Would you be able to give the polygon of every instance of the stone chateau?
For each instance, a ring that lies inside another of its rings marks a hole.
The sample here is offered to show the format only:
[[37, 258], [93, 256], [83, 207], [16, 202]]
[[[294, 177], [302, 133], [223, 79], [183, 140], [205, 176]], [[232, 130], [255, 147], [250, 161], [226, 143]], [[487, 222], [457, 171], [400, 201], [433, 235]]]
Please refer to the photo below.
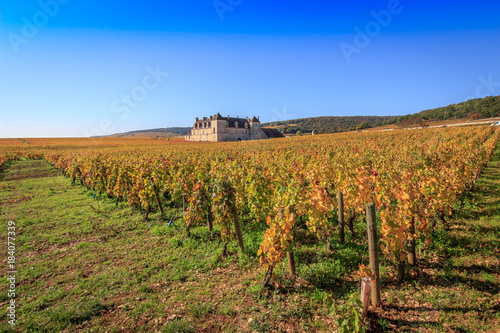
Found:
[[190, 141], [208, 141], [212, 142], [235, 141], [250, 140], [267, 139], [273, 137], [284, 137], [281, 133], [275, 129], [261, 128], [261, 124], [258, 117], [254, 117], [251, 119], [247, 117], [243, 118], [236, 117], [236, 118], [228, 116], [224, 117], [217, 113], [216, 115], [208, 117], [203, 117], [203, 119], [196, 118], [192, 128], [185, 137], [185, 140]]

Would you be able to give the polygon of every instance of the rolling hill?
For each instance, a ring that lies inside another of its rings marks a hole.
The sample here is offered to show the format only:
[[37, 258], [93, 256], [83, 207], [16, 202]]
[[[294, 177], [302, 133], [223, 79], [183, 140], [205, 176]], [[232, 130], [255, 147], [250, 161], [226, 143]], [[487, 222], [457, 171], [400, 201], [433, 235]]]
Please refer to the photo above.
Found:
[[263, 125], [277, 128], [286, 134], [293, 134], [299, 131], [303, 133], [309, 133], [314, 130], [319, 134], [341, 132], [352, 130], [359, 130], [393, 124], [397, 124], [410, 118], [419, 118], [427, 122], [434, 121], [440, 121], [454, 119], [472, 118], [476, 119], [489, 118], [500, 116], [500, 96], [489, 96], [489, 97], [473, 99], [460, 103], [422, 111], [417, 113], [403, 116], [362, 116], [328, 117], [315, 117], [265, 123]]
[[182, 136], [186, 134], [192, 127], [168, 127], [166, 128], [161, 128], [145, 130], [141, 130], [131, 131], [123, 133], [119, 133], [108, 136], [111, 137], [163, 137]]

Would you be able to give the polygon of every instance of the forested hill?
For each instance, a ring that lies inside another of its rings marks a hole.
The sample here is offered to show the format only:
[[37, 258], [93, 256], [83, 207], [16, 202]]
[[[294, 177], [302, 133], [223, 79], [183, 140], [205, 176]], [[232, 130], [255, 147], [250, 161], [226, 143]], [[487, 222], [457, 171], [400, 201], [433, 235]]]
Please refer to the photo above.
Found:
[[277, 127], [286, 134], [287, 133], [295, 133], [299, 131], [306, 133], [312, 132], [314, 129], [318, 134], [327, 133], [343, 132], [350, 130], [367, 128], [391, 124], [397, 122], [398, 118], [397, 116], [349, 116], [341, 117], [325, 116], [323, 117], [317, 117], [297, 119], [293, 120], [279, 121], [267, 123], [263, 123], [262, 126]]
[[490, 118], [500, 116], [500, 96], [491, 96], [489, 97], [481, 98], [469, 100], [458, 104], [452, 104], [445, 107], [441, 107], [422, 111], [413, 115], [419, 117], [426, 120], [438, 120], [455, 119], [466, 118], [476, 114], [481, 118]]
[[461, 103], [446, 106], [422, 111], [417, 113], [404, 116], [355, 116], [333, 117], [315, 117], [265, 123], [262, 125], [276, 127], [285, 134], [298, 132], [309, 133], [315, 130], [318, 134], [340, 132], [352, 130], [358, 130], [367, 128], [399, 123], [403, 120], [410, 118], [421, 118], [424, 120], [437, 120], [458, 119], [471, 117], [478, 118], [490, 118], [500, 116], [500, 96], [492, 96], [488, 97], [469, 100]]

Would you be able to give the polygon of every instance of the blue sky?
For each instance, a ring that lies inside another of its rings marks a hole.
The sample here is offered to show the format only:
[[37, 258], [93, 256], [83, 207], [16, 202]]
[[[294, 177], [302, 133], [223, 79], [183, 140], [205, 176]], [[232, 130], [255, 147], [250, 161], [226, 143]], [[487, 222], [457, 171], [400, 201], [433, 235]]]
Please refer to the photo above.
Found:
[[75, 0], [6, 1], [0, 5], [0, 137], [51, 137], [101, 135], [131, 130], [178, 126], [191, 126], [195, 118], [218, 113], [234, 116], [260, 116], [261, 122], [317, 116], [376, 115], [401, 115], [490, 95], [500, 95], [500, 19], [500, 1], [445, 1], [403, 0], [380, 1], [260, 0], [136, 1], [132, 2]]

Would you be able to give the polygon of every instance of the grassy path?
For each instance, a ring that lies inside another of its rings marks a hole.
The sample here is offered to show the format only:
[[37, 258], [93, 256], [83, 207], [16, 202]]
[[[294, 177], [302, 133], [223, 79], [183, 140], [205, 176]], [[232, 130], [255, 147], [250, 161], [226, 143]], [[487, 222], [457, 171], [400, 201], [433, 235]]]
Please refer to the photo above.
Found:
[[[202, 227], [192, 229], [193, 238], [187, 240], [175, 222], [180, 213], [174, 209], [166, 209], [167, 221], [174, 221], [171, 227], [155, 212], [148, 223], [142, 222], [142, 215], [121, 203], [99, 196], [61, 176], [48, 164], [42, 161], [25, 160], [11, 162], [0, 173], [0, 222], [3, 237], [7, 232], [7, 221], [15, 221], [17, 237], [17, 329], [32, 332], [154, 332], [330, 332], [332, 322], [322, 301], [326, 291], [341, 300], [357, 288], [351, 277], [361, 257], [363, 246], [349, 238], [345, 247], [334, 244], [336, 251], [332, 259], [323, 245], [302, 244], [296, 255], [300, 279], [287, 279], [285, 263], [275, 271], [287, 287], [262, 294], [260, 284], [262, 276], [255, 255], [264, 230], [248, 223], [244, 234], [247, 253], [238, 256], [236, 243], [229, 246], [230, 258], [220, 261], [221, 244]], [[433, 233], [434, 240], [430, 248], [419, 244], [419, 266], [409, 269], [405, 282], [398, 286], [390, 276], [391, 269], [383, 268], [383, 308], [371, 316], [371, 328], [377, 331], [450, 332], [500, 332], [500, 149], [497, 149], [473, 190], [464, 200], [459, 214], [449, 221], [450, 230], [441, 227]], [[0, 295], [0, 331], [9, 331], [6, 309], [9, 299], [3, 291]], [[3, 254], [0, 265], [7, 268], [7, 258]], [[2, 279], [2, 290], [7, 290], [7, 281]]]

